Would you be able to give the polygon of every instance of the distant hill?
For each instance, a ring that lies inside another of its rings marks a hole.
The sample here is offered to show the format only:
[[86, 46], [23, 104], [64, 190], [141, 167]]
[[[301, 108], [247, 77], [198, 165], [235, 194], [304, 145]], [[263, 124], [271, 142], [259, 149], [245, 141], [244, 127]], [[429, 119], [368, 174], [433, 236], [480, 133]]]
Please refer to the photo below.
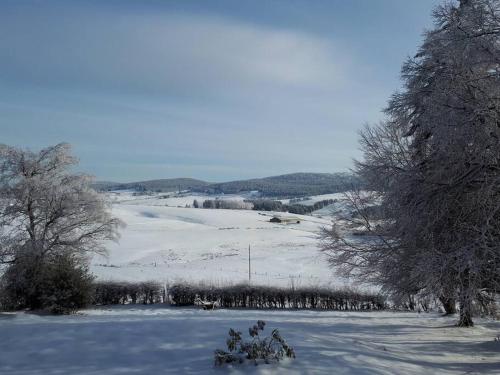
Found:
[[192, 190], [210, 185], [208, 182], [190, 178], [176, 178], [172, 179], [161, 179], [126, 183], [106, 182], [94, 182], [93, 187], [99, 191], [122, 190], [150, 191], [161, 192], [167, 192], [188, 190]]
[[344, 191], [360, 183], [353, 175], [345, 173], [336, 173], [332, 174], [326, 173], [296, 173], [264, 178], [244, 180], [221, 183], [212, 184], [205, 186], [201, 186], [195, 189], [197, 191], [214, 194], [218, 193], [233, 194], [250, 191], [259, 191], [263, 196], [282, 197], [292, 197], [333, 193]]
[[345, 173], [294, 173], [290, 174], [254, 179], [233, 181], [221, 183], [209, 183], [204, 181], [188, 178], [164, 179], [134, 182], [129, 183], [97, 182], [94, 184], [94, 188], [100, 191], [121, 190], [129, 189], [139, 191], [145, 191], [166, 192], [190, 190], [191, 191], [212, 194], [234, 194], [252, 191], [259, 191], [260, 195], [268, 197], [295, 197], [326, 194], [345, 191], [354, 185], [358, 185], [359, 181], [353, 175]]

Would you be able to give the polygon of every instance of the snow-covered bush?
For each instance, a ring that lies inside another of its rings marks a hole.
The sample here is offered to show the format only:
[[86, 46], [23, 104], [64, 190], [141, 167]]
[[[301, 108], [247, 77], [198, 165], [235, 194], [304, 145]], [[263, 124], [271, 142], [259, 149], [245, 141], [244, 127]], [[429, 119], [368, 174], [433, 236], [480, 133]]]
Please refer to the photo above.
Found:
[[215, 366], [221, 366], [227, 363], [242, 363], [246, 360], [250, 360], [256, 365], [261, 361], [267, 364], [274, 361], [278, 362], [285, 357], [292, 358], [296, 357], [294, 349], [288, 345], [277, 329], [274, 329], [269, 337], [261, 337], [259, 332], [263, 331], [266, 323], [260, 319], [255, 326], [249, 328], [249, 334], [251, 338], [249, 341], [243, 341], [241, 332], [235, 331], [232, 327], [229, 331], [229, 337], [226, 342], [227, 347], [227, 351], [217, 349], [214, 354]]

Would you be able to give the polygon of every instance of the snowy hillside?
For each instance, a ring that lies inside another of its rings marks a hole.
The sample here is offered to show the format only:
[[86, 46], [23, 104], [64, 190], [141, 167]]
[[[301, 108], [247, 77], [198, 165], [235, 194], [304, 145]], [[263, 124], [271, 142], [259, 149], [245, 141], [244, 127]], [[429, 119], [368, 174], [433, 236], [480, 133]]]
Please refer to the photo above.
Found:
[[[236, 283], [248, 280], [248, 246], [251, 246], [252, 283], [288, 286], [292, 283], [296, 285], [345, 285], [347, 281], [334, 276], [322, 254], [317, 250], [317, 235], [320, 228], [330, 223], [332, 218], [294, 215], [300, 219], [300, 224], [277, 224], [268, 222], [273, 213], [247, 210], [201, 209], [183, 207], [196, 199], [201, 202], [208, 197], [201, 195], [192, 195], [167, 198], [163, 195], [135, 196], [130, 192], [116, 192], [111, 195], [114, 214], [126, 223], [119, 243], [109, 243], [109, 258], [95, 257], [92, 262], [91, 271], [101, 279], [140, 280], [157, 280], [163, 282], [182, 280], [193, 282], [204, 281], [215, 283]], [[243, 196], [227, 195], [220, 198], [235, 200], [244, 198]]]

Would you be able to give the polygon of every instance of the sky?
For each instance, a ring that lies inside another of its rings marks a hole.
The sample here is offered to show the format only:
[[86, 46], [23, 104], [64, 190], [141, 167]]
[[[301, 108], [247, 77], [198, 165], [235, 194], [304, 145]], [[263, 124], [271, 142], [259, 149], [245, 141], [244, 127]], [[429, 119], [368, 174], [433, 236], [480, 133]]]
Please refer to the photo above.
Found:
[[160, 178], [191, 177], [214, 182], [298, 172], [348, 172], [354, 158], [359, 158], [358, 132], [364, 125], [384, 119], [382, 111], [392, 93], [401, 87], [399, 76], [401, 64], [416, 53], [424, 31], [432, 27], [432, 11], [439, 0], [176, 0], [117, 0], [57, 1], [0, 0], [0, 143], [35, 150], [62, 142], [69, 142], [80, 161], [79, 169], [101, 180], [126, 182]]

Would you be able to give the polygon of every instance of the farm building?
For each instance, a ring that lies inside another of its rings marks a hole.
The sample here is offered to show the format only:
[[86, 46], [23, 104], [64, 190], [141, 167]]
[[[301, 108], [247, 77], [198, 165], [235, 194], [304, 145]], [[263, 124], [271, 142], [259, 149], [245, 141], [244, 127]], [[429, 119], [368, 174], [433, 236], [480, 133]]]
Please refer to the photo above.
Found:
[[296, 217], [289, 217], [277, 216], [273, 216], [270, 220], [270, 222], [274, 223], [293, 224], [300, 224], [300, 219]]

